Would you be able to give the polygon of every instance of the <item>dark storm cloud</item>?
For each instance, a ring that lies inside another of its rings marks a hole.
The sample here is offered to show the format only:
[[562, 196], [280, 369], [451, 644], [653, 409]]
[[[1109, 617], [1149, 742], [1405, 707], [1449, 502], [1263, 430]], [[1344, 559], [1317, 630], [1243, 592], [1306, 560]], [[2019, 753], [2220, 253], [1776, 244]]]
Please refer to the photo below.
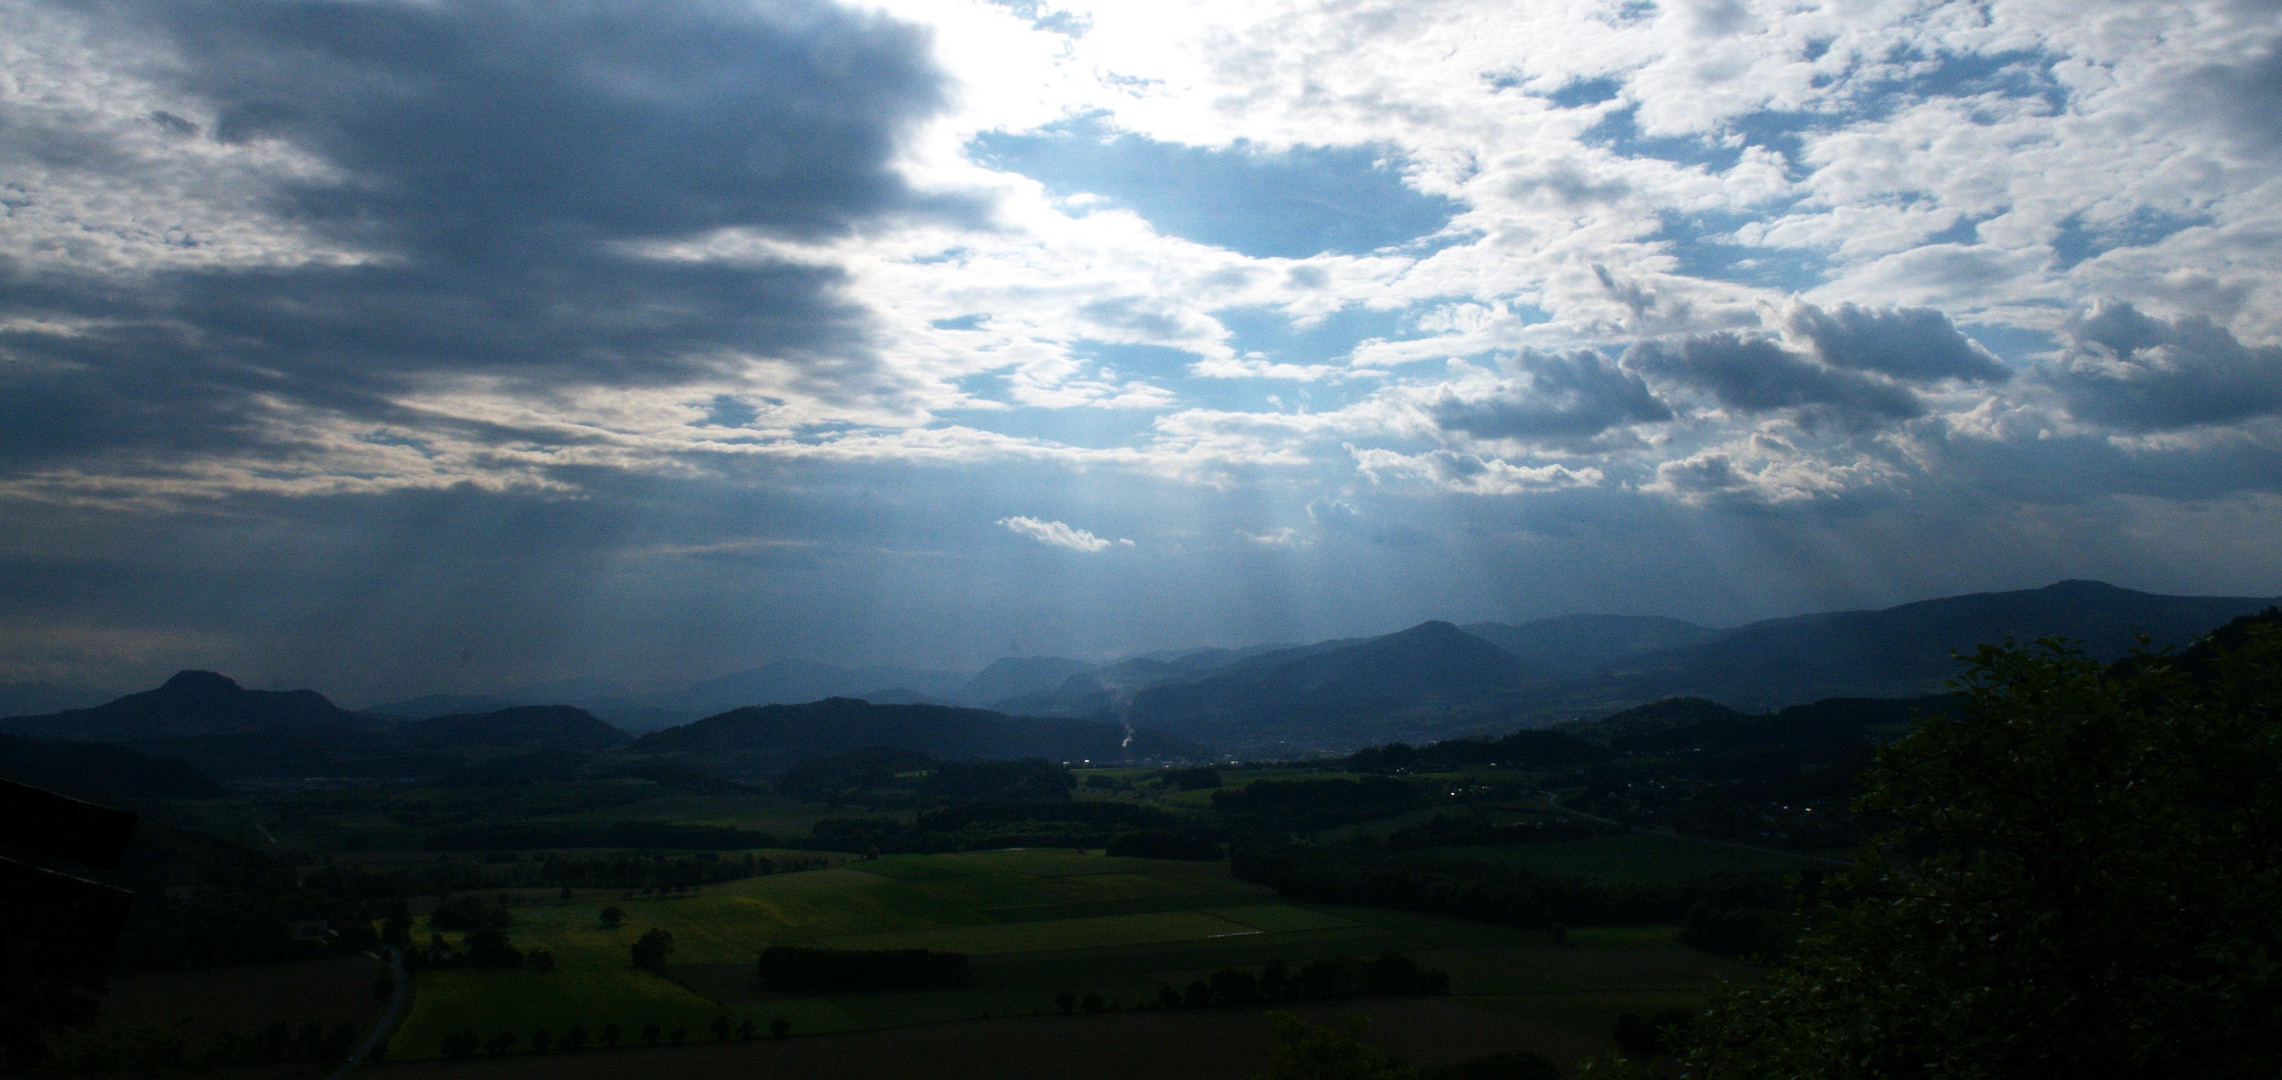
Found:
[[941, 83], [918, 30], [809, 0], [753, 5], [687, 1], [617, 4], [474, 2], [440, 4], [189, 0], [94, 7], [107, 28], [152, 36], [172, 55], [147, 73], [173, 94], [212, 109], [211, 133], [170, 112], [152, 120], [175, 137], [282, 141], [331, 163], [338, 175], [265, 192], [270, 211], [336, 245], [380, 256], [363, 264], [173, 271], [130, 283], [0, 267], [0, 313], [98, 320], [76, 336], [10, 332], [0, 453], [14, 466], [118, 446], [186, 453], [259, 440], [256, 418], [273, 401], [382, 420], [393, 415], [384, 398], [435, 372], [496, 374], [540, 392], [560, 386], [669, 384], [705, 375], [735, 352], [791, 358], [831, 385], [864, 384], [865, 330], [856, 313], [831, 298], [833, 272], [810, 267], [665, 261], [629, 253], [628, 245], [737, 227], [784, 239], [822, 239], [883, 215], [965, 212], [914, 196], [891, 167], [903, 131], [940, 105]]
[[1800, 302], [1788, 314], [1789, 329], [1811, 341], [1818, 356], [1831, 367], [1875, 372], [1910, 381], [1953, 379], [1982, 382], [1997, 382], [2009, 379], [2009, 371], [1989, 352], [1957, 330], [1945, 313], [1931, 309], [1868, 309], [1844, 302], [1828, 310]]
[[2229, 423], [2282, 413], [2282, 346], [2247, 347], [2229, 331], [2198, 315], [2169, 321], [2147, 316], [2128, 303], [2108, 301], [2068, 326], [2069, 354], [2045, 375], [2076, 418], [2139, 433]]
[[1789, 408], [1817, 411], [1854, 423], [1909, 419], [1924, 415], [1926, 408], [1906, 387], [1867, 375], [1822, 365], [1765, 337], [1723, 332], [1689, 337], [1676, 345], [1645, 341], [1627, 352], [1626, 367], [1708, 392], [1723, 406], [1745, 413], [1762, 413]]
[[1589, 349], [1565, 354], [1526, 351], [1511, 363], [1519, 377], [1501, 381], [1491, 395], [1468, 397], [1445, 385], [1430, 407], [1435, 422], [1446, 430], [1462, 430], [1478, 437], [1573, 445], [1580, 445], [1610, 429], [1627, 424], [1656, 422], [1671, 419], [1671, 410], [1651, 393], [1642, 378]]

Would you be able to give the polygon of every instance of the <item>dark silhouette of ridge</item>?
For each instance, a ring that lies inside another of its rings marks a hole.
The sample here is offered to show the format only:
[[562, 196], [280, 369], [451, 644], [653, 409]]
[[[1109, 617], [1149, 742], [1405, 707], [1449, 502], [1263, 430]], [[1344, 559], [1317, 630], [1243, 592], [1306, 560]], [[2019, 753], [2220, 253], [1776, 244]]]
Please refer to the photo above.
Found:
[[806, 704], [745, 707], [640, 738], [631, 745], [636, 752], [694, 754], [693, 765], [759, 776], [779, 772], [802, 759], [869, 747], [890, 747], [923, 753], [942, 760], [1004, 759], [1042, 757], [1060, 761], [1201, 758], [1209, 755], [1203, 746], [1159, 733], [1096, 721], [1011, 716], [985, 710], [932, 705], [876, 704], [849, 698], [832, 698]]
[[512, 706], [485, 712], [453, 715], [402, 722], [393, 730], [428, 749], [460, 747], [520, 747], [583, 751], [602, 750], [632, 742], [632, 737], [579, 708], [565, 705]]
[[257, 731], [376, 731], [375, 720], [341, 709], [314, 690], [275, 691], [247, 690], [226, 676], [210, 671], [184, 670], [156, 689], [126, 695], [106, 704], [37, 716], [0, 719], [0, 729], [43, 737], [118, 742]]
[[2276, 602], [2272, 598], [2167, 596], [2139, 592], [2095, 581], [2065, 580], [2039, 589], [1964, 595], [1917, 602], [1879, 610], [1832, 612], [1749, 624], [1705, 643], [1643, 655], [1613, 675], [1614, 688], [1638, 701], [1679, 693], [1706, 697], [1734, 707], [1760, 710], [1831, 697], [1907, 697], [1937, 692], [1959, 670], [1952, 653], [1969, 653], [1980, 644], [2054, 636], [2075, 640], [2093, 657], [2110, 662], [2128, 654], [2143, 633], [2158, 645], [2183, 646], [2237, 616], [2256, 612]]
[[104, 743], [43, 740], [21, 735], [0, 735], [0, 776], [76, 798], [113, 805], [135, 807], [166, 799], [223, 797], [229, 790], [181, 760], [138, 753], [120, 746]]
[[1299, 650], [1256, 657], [1193, 682], [1153, 686], [1134, 694], [1129, 717], [1138, 723], [1226, 746], [1363, 733], [1376, 728], [1381, 737], [1455, 706], [1472, 705], [1537, 681], [1541, 675], [1523, 660], [1445, 621], [1429, 621], [1400, 632], [1320, 651]]

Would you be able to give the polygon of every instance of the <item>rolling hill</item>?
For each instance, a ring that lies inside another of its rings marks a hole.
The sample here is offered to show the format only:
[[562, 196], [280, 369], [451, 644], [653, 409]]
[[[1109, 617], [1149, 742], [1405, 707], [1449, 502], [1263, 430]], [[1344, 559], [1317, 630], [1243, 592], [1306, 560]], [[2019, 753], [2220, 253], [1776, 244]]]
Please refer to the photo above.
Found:
[[2143, 633], [2158, 645], [2184, 646], [2231, 619], [2278, 603], [2274, 598], [2169, 596], [2139, 592], [2098, 582], [2070, 580], [2031, 590], [1963, 595], [1875, 610], [1826, 613], [1749, 624], [1697, 644], [1661, 650], [1635, 657], [1589, 686], [1601, 696], [1643, 701], [1675, 695], [1698, 695], [1739, 709], [1764, 710], [1831, 697], [1907, 697], [1937, 692], [1959, 670], [1952, 652], [1971, 652], [1978, 644], [2052, 636], [2074, 640], [2095, 657], [2108, 662], [2125, 656]]
[[1468, 624], [1460, 628], [1516, 655], [1541, 672], [1557, 676], [1587, 676], [1610, 670], [1645, 654], [1698, 644], [1721, 636], [1721, 631], [1676, 619], [1650, 616], [1566, 615], [1514, 625], [1491, 622]]
[[428, 750], [460, 748], [539, 748], [582, 751], [604, 750], [630, 742], [630, 735], [600, 720], [582, 709], [564, 705], [515, 706], [483, 712], [452, 715], [402, 722], [394, 727], [394, 732]]
[[1209, 752], [1187, 740], [1116, 724], [1072, 719], [1019, 717], [983, 710], [931, 705], [887, 705], [846, 698], [833, 698], [806, 704], [746, 707], [642, 737], [630, 746], [635, 752], [690, 755], [692, 765], [736, 775], [767, 775], [782, 771], [798, 760], [860, 748], [884, 746], [920, 752], [944, 761], [1041, 757], [1061, 761], [1201, 758]]
[[1394, 634], [1329, 648], [1304, 648], [1260, 655], [1194, 681], [1151, 686], [1133, 695], [1128, 715], [1131, 721], [1230, 749], [1267, 750], [1278, 746], [1313, 747], [1406, 738], [1465, 725], [1544, 677], [1522, 659], [1449, 623], [1430, 621]]

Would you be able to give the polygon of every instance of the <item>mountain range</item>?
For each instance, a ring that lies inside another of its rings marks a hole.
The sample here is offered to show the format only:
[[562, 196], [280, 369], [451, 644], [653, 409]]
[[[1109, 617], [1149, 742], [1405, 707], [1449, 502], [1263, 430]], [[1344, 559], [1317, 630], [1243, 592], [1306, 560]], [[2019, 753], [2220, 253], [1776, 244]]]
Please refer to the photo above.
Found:
[[2123, 657], [2144, 635], [2158, 646], [2182, 646], [2232, 618], [2276, 605], [2275, 598], [2158, 596], [2090, 581], [2063, 581], [2040, 589], [1964, 595], [1890, 607], [1770, 620], [1724, 630], [1653, 616], [1573, 615], [1518, 624], [1426, 622], [1382, 637], [1151, 654], [1100, 666], [1056, 657], [1006, 658], [972, 675], [908, 668], [779, 663], [645, 697], [595, 678], [536, 686], [497, 696], [436, 696], [360, 711], [344, 710], [314, 691], [251, 691], [216, 673], [184, 671], [160, 687], [94, 706], [0, 719], [0, 731], [56, 742], [103, 743], [182, 762], [223, 781], [288, 777], [408, 777], [460, 773], [499, 754], [547, 752], [556, 769], [570, 755], [610, 751], [680, 755], [721, 772], [768, 773], [805, 756], [889, 744], [947, 759], [1038, 755], [1062, 760], [1295, 755], [1539, 726], [1606, 715], [1671, 697], [1692, 696], [1726, 709], [1760, 713], [1832, 697], [1907, 698], [1938, 692], [1959, 667], [1953, 655], [1987, 642], [2064, 636], [2103, 661]]

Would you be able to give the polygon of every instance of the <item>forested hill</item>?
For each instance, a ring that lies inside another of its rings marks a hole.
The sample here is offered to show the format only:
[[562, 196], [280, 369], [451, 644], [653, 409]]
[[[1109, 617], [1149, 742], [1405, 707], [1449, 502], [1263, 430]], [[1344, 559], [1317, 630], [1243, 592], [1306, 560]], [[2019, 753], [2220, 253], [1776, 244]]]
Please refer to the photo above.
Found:
[[1322, 651], [1298, 650], [1255, 657], [1195, 681], [1150, 687], [1133, 695], [1129, 716], [1135, 722], [1226, 747], [1312, 740], [1363, 742], [1448, 726], [1454, 710], [1464, 715], [1542, 677], [1525, 661], [1449, 623], [1435, 621], [1385, 636]]
[[1959, 670], [1954, 653], [1969, 653], [1981, 644], [2057, 635], [2078, 642], [2095, 658], [2112, 661], [2127, 654], [2143, 633], [2159, 645], [2183, 646], [2229, 620], [2275, 604], [2272, 598], [2171, 596], [2143, 593], [2098, 582], [2071, 580], [2038, 589], [1947, 597], [1878, 610], [1826, 613], [1751, 624], [1698, 644], [1646, 654], [1604, 677], [1601, 689], [1636, 701], [1674, 695], [1701, 696], [1738, 708], [1756, 710], [1839, 696], [1900, 697], [1935, 693]]
[[833, 698], [806, 704], [746, 707], [642, 737], [630, 746], [636, 753], [690, 753], [694, 766], [742, 774], [772, 774], [802, 759], [867, 747], [883, 746], [920, 752], [942, 760], [1002, 759], [1042, 757], [1058, 761], [1106, 761], [1204, 757], [1210, 752], [1198, 744], [1154, 731], [1095, 721], [1011, 716], [985, 710], [921, 704], [875, 704], [850, 698]]

